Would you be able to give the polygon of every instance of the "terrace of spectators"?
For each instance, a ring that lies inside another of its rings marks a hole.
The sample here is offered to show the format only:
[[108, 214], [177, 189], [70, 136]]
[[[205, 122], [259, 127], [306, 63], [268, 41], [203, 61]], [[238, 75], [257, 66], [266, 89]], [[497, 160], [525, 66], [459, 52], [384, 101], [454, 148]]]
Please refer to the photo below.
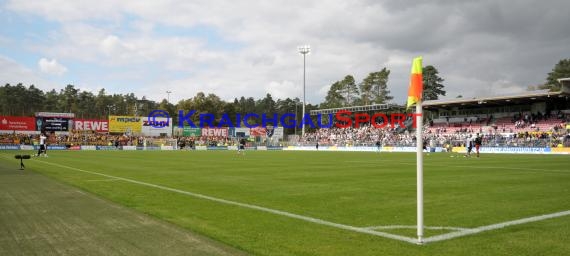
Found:
[[[467, 99], [437, 100], [424, 102], [424, 120], [427, 124], [424, 128], [425, 137], [435, 145], [440, 146], [447, 144], [459, 145], [467, 138], [478, 132], [482, 135], [484, 142], [497, 146], [505, 145], [512, 146], [556, 146], [561, 145], [570, 146], [570, 139], [568, 135], [568, 125], [570, 121], [570, 79], [562, 79], [562, 89], [558, 92], [552, 92], [544, 90], [511, 95], [483, 97]], [[308, 133], [296, 143], [301, 144], [314, 144], [318, 142], [322, 145], [374, 145], [378, 140], [384, 145], [413, 145], [415, 138], [409, 131], [397, 132], [390, 128], [376, 128], [369, 124], [359, 128], [331, 128], [319, 129], [314, 132]], [[387, 105], [380, 106], [360, 106], [347, 108], [328, 109], [310, 112], [311, 114], [324, 113], [333, 113], [340, 110], [348, 110], [352, 112], [373, 112], [373, 110], [402, 110], [403, 106]]]

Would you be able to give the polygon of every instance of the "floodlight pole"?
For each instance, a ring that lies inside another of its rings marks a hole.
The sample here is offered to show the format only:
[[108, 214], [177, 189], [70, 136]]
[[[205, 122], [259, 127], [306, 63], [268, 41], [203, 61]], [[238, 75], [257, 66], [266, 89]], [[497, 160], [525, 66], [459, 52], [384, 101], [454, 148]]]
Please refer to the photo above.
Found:
[[172, 92], [168, 90], [166, 91], [167, 95], [167, 104], [170, 104], [170, 99], [169, 101], [170, 96], [170, 92], [171, 94]]
[[300, 53], [303, 55], [303, 98], [302, 119], [301, 118], [302, 125], [302, 133], [301, 137], [304, 137], [305, 133], [304, 117], [305, 115], [306, 95], [306, 55], [311, 52], [310, 51], [310, 47], [309, 45], [305, 45], [298, 48]]

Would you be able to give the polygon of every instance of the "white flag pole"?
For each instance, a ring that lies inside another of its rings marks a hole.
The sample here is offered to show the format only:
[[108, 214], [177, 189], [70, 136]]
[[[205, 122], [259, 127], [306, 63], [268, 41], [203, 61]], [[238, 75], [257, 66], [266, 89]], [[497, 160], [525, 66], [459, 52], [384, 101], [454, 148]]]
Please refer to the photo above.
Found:
[[416, 105], [416, 130], [417, 152], [417, 229], [418, 243], [423, 243], [424, 220], [423, 211], [423, 147], [423, 139], [422, 135], [423, 125], [423, 118], [422, 103], [420, 99]]

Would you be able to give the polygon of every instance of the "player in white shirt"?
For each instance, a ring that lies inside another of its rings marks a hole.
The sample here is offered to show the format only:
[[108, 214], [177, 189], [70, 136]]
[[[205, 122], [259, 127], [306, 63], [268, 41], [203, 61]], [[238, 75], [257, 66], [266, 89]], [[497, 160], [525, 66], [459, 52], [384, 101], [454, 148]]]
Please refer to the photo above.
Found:
[[44, 134], [46, 133], [41, 133], [40, 136], [40, 145], [37, 155], [38, 158], [43, 152], [43, 156], [46, 157], [47, 157], [47, 144], [46, 146], [47, 136]]
[[466, 152], [467, 152], [465, 156], [466, 157], [470, 157], [471, 155], [473, 144], [473, 140], [471, 136], [468, 136], [465, 141]]

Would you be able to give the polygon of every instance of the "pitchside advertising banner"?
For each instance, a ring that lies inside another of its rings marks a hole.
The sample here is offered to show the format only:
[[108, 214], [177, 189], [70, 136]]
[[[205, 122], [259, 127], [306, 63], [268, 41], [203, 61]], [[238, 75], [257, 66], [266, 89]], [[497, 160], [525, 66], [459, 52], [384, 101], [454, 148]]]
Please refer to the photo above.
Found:
[[250, 136], [255, 137], [265, 137], [267, 136], [267, 132], [266, 128], [262, 127], [255, 127], [250, 129]]
[[276, 127], [275, 129], [274, 127], [274, 132], [272, 138], [281, 139], [283, 139], [284, 133], [284, 128], [282, 127]]
[[238, 137], [249, 137], [250, 135], [250, 128], [237, 128], [237, 126], [234, 130], [234, 132], [233, 136]]
[[132, 116], [110, 116], [108, 124], [109, 126], [109, 132], [114, 133], [140, 133], [142, 129], [142, 121], [144, 118]]
[[84, 131], [106, 132], [110, 131], [109, 130], [109, 124], [108, 120], [86, 119], [75, 119], [74, 118], [72, 128], [73, 126], [73, 130]]
[[202, 136], [213, 137], [228, 137], [228, 129], [227, 127], [217, 128], [212, 128], [206, 127], [201, 129], [202, 134], [201, 134]]
[[267, 127], [266, 128], [266, 135], [268, 138], [275, 139], [282, 139], [283, 137], [283, 127], [277, 127], [269, 126]]
[[[479, 152], [486, 153], [498, 153], [519, 154], [539, 154], [550, 153], [552, 152], [551, 148], [524, 147], [482, 147]], [[466, 148], [464, 147], [455, 147], [451, 150], [454, 152], [461, 153], [466, 153]]]
[[193, 128], [189, 126], [185, 126], [183, 129], [183, 136], [192, 137], [198, 137], [202, 135], [201, 130], [200, 128]]
[[27, 117], [5, 116], [0, 116], [0, 130], [15, 131], [35, 131], [36, 129], [35, 122], [35, 118], [31, 117]]
[[[286, 147], [274, 146], [258, 146], [256, 147], [246, 147], [246, 150], [289, 150], [312, 151], [346, 151], [369, 152], [378, 152], [378, 148], [374, 147], [353, 147], [321, 146], [317, 150], [315, 146], [290, 146]], [[570, 148], [535, 148], [523, 147], [519, 148], [515, 147], [497, 148], [488, 147], [490, 148], [483, 148], [482, 153], [533, 154], [570, 154]], [[48, 145], [48, 150], [120, 150], [173, 150], [173, 147], [167, 145], [159, 147], [146, 147], [124, 146], [120, 147], [108, 146], [77, 146], [68, 148], [64, 145]], [[4, 145], [0, 144], [0, 150], [38, 150], [39, 146], [23, 145], [16, 145], [12, 144]], [[415, 148], [411, 147], [382, 147], [380, 151], [383, 152], [415, 152]], [[237, 146], [224, 146], [218, 147], [196, 146], [195, 150], [237, 150]], [[461, 153], [465, 153], [464, 148], [454, 147], [452, 152]], [[442, 152], [442, 148], [437, 147], [433, 152]]]
[[172, 118], [155, 117], [153, 118], [142, 118], [141, 123], [142, 127], [141, 131], [143, 135], [148, 136], [172, 136]]

